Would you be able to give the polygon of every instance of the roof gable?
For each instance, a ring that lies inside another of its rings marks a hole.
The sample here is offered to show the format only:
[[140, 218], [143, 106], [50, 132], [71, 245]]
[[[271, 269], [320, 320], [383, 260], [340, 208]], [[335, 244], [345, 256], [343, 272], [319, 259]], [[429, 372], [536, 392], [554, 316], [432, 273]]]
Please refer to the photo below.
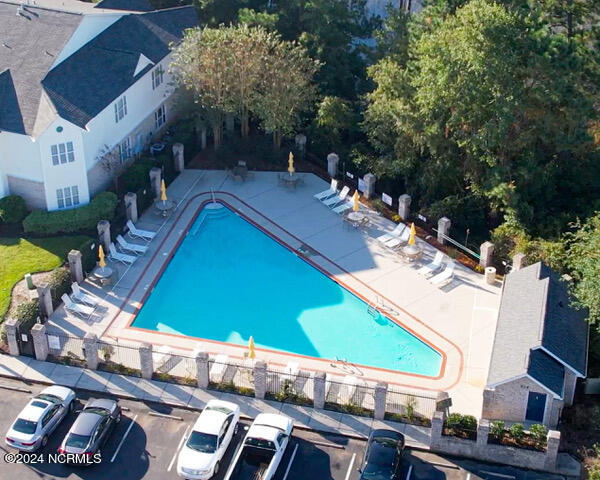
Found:
[[144, 55], [140, 53], [138, 60], [135, 70], [133, 75], [136, 76], [143, 70], [148, 66], [150, 66], [155, 64]]
[[563, 365], [548, 355], [542, 349], [535, 349], [530, 352], [529, 361], [527, 372], [529, 376], [546, 387], [558, 396], [562, 397], [563, 393], [564, 377], [565, 369]]

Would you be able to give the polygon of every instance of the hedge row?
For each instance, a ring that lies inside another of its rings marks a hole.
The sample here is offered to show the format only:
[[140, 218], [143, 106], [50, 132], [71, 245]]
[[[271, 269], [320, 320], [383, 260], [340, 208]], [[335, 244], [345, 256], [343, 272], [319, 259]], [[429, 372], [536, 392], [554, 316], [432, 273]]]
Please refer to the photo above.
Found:
[[27, 210], [25, 202], [23, 198], [17, 195], [10, 195], [0, 199], [0, 222], [12, 224], [21, 222], [27, 214]]
[[116, 194], [109, 192], [104, 192], [94, 197], [88, 205], [70, 210], [65, 210], [49, 212], [41, 210], [36, 210], [27, 216], [23, 222], [24, 232], [44, 235], [52, 235], [62, 233], [71, 233], [79, 231], [94, 230], [99, 220], [112, 220], [118, 201]]

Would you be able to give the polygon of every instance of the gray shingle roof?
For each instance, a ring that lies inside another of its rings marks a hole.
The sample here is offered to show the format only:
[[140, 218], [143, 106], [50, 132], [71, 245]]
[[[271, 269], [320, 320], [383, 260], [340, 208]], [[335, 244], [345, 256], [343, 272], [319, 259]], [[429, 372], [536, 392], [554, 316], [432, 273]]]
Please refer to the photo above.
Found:
[[488, 377], [488, 385], [495, 385], [525, 374], [530, 374], [529, 369], [537, 375], [536, 379], [556, 393], [556, 383], [564, 377], [557, 368], [541, 374], [539, 365], [544, 362], [548, 365], [547, 359], [542, 359], [536, 352], [532, 364], [531, 353], [534, 348], [541, 347], [557, 358], [561, 363], [575, 370], [583, 377], [586, 373], [588, 326], [585, 311], [576, 310], [569, 305], [568, 288], [551, 269], [540, 262], [512, 273], [506, 277], [498, 318]]
[[0, 129], [22, 134], [31, 134], [37, 117], [42, 90], [41, 81], [83, 18], [81, 14], [62, 12], [29, 6], [25, 6], [21, 14], [17, 15], [18, 4], [0, 2]]
[[138, 11], [143, 12], [148, 12], [154, 10], [152, 6], [148, 0], [103, 0], [95, 5], [96, 8], [100, 8], [118, 10]]
[[565, 369], [563, 365], [554, 359], [541, 349], [535, 349], [530, 352], [529, 361], [527, 372], [531, 377], [539, 382], [561, 397], [563, 392], [564, 378]]
[[156, 64], [170, 52], [169, 44], [182, 40], [185, 30], [198, 25], [197, 15], [193, 7], [188, 6], [140, 14], [133, 14], [124, 16], [48, 73], [42, 83], [60, 116], [83, 128], [87, 123], [117, 98], [141, 76], [151, 69], [151, 64], [134, 77], [134, 72], [141, 53]]

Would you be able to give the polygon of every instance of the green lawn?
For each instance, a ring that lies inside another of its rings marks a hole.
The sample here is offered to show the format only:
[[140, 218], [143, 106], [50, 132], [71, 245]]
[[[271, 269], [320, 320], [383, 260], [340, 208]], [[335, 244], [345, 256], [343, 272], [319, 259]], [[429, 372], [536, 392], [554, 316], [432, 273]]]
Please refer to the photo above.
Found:
[[51, 270], [63, 264], [69, 251], [74, 248], [78, 248], [89, 238], [85, 236], [65, 236], [36, 239], [12, 238], [0, 237], [0, 321], [10, 305], [10, 297], [13, 286], [27, 273], [31, 273]]

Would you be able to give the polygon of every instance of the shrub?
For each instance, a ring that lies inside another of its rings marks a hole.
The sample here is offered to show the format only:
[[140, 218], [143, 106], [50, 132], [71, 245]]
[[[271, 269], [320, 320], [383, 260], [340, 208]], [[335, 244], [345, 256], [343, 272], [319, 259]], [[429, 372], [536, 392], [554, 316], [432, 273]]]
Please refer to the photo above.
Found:
[[461, 426], [463, 416], [459, 413], [452, 413], [447, 417], [446, 422], [446, 427], [449, 429], [454, 431], [460, 428]]
[[512, 438], [519, 442], [523, 439], [525, 434], [523, 425], [519, 423], [514, 423], [516, 424], [511, 425], [509, 429], [510, 434]]
[[548, 433], [547, 429], [544, 425], [540, 424], [533, 424], [529, 430], [532, 438], [533, 438], [537, 445], [545, 445], [547, 438], [547, 433]]
[[64, 268], [58, 268], [53, 270], [48, 283], [50, 287], [52, 299], [55, 305], [60, 303], [62, 295], [69, 292], [71, 284], [71, 279], [70, 274], [68, 270]]
[[98, 244], [94, 239], [89, 239], [82, 244], [79, 249], [82, 255], [82, 267], [83, 271], [88, 273], [92, 271], [96, 265], [97, 260]]
[[15, 318], [20, 322], [22, 331], [29, 331], [33, 326], [36, 322], [40, 314], [39, 306], [39, 302], [36, 300], [32, 300], [21, 303], [17, 306], [15, 314]]
[[409, 421], [413, 421], [415, 416], [415, 409], [417, 402], [416, 398], [413, 396], [408, 396], [407, 398], [405, 407], [406, 411], [406, 416]]
[[27, 210], [24, 199], [17, 195], [10, 195], [0, 199], [0, 220], [9, 224], [21, 222], [27, 214]]
[[490, 424], [489, 434], [498, 439], [501, 439], [505, 431], [505, 423], [502, 421], [495, 421]]
[[477, 428], [477, 420], [474, 416], [470, 415], [464, 415], [461, 420], [460, 425], [464, 430], [475, 431]]
[[129, 166], [123, 174], [123, 185], [127, 192], [134, 192], [150, 185], [149, 173], [152, 167], [152, 162], [144, 161], [137, 161]]
[[40, 210], [36, 210], [29, 214], [23, 222], [24, 229], [26, 233], [33, 233], [41, 235], [54, 235], [60, 233], [68, 233], [93, 230], [99, 221], [104, 219], [109, 221], [113, 219], [118, 200], [116, 194], [109, 192], [104, 192], [94, 197], [88, 205], [74, 209], [49, 212]]

